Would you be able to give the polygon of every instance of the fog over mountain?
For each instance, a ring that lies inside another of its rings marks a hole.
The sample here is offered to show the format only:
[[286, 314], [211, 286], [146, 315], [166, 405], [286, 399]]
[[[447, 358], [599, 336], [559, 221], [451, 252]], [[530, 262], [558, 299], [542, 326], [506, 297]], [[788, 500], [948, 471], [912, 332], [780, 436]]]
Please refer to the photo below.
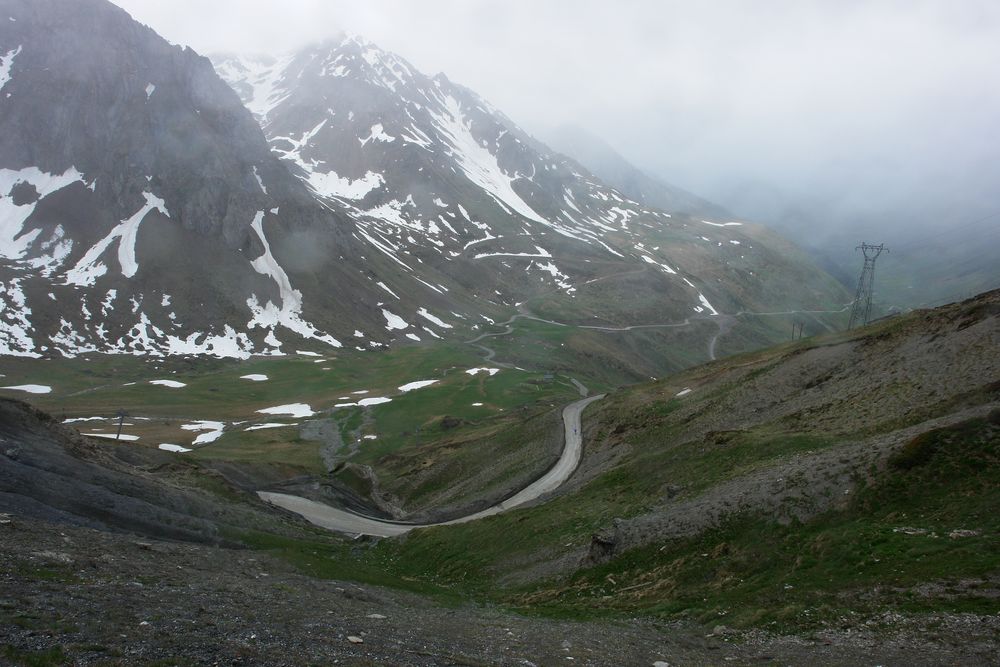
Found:
[[161, 32], [200, 51], [282, 52], [346, 28], [404, 55], [423, 71], [441, 71], [479, 92], [529, 130], [543, 136], [551, 128], [571, 122], [604, 139], [635, 164], [668, 181], [745, 215], [792, 229], [808, 226], [828, 233], [845, 226], [893, 241], [894, 229], [959, 224], [1000, 210], [994, 186], [1000, 173], [1000, 148], [988, 138], [1000, 110], [1000, 90], [993, 86], [1000, 49], [1000, 6], [991, 2], [767, 2], [763, 3], [603, 2], [402, 2], [352, 3], [340, 1], [290, 0], [284, 3], [180, 0], [169, 5], [149, 0], [121, 0], [120, 5]]

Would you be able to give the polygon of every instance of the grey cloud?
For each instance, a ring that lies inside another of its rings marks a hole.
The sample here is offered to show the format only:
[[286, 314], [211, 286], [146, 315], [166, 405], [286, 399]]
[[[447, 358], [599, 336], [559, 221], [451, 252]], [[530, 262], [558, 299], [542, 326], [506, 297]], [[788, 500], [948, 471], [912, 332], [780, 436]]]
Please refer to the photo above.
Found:
[[570, 122], [601, 136], [642, 167], [742, 214], [787, 225], [932, 224], [949, 217], [974, 216], [999, 204], [995, 184], [1000, 173], [1000, 146], [994, 137], [1000, 113], [1000, 3], [903, 0], [826, 2], [760, 0], [753, 2], [572, 1], [392, 0], [358, 2], [307, 0], [173, 0], [117, 0], [120, 5], [173, 41], [190, 45], [200, 51], [282, 52], [345, 30], [362, 34], [428, 72], [440, 71], [480, 93], [530, 131], [543, 137], [547, 128]]

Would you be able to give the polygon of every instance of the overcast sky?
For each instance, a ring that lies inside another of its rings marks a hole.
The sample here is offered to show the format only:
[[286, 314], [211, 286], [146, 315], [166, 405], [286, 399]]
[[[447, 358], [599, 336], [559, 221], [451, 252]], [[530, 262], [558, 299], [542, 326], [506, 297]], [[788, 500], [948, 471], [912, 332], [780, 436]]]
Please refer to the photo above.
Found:
[[963, 222], [1000, 208], [1000, 2], [993, 0], [806, 1], [524, 0], [280, 0], [114, 0], [167, 38], [207, 54], [218, 51], [279, 53], [344, 30], [359, 33], [431, 74], [440, 71], [480, 93], [540, 139], [549, 127], [572, 122], [600, 136], [643, 169], [726, 205], [739, 214], [790, 224], [837, 225], [887, 223]]

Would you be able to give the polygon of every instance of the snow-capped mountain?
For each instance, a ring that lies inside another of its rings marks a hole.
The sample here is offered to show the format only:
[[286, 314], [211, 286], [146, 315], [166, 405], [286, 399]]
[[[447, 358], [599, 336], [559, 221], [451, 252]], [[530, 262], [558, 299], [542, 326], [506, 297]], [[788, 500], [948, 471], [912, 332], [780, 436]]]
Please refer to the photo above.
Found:
[[[780, 294], [781, 303], [807, 303], [840, 290], [829, 278], [809, 265], [803, 254], [763, 228], [727, 219], [709, 220], [643, 206], [598, 179], [581, 165], [538, 142], [478, 95], [440, 75], [424, 76], [403, 59], [357, 36], [345, 35], [281, 58], [214, 57], [217, 72], [236, 90], [265, 131], [273, 151], [331, 210], [345, 210], [358, 223], [358, 234], [403, 271], [440, 287], [456, 284], [509, 305], [540, 293], [555, 291], [568, 301], [576, 298], [587, 285], [617, 273], [648, 269], [644, 278], [651, 298], [633, 308], [636, 320], [648, 314], [680, 316], [760, 305]], [[623, 296], [632, 296], [634, 287], [622, 283]]]

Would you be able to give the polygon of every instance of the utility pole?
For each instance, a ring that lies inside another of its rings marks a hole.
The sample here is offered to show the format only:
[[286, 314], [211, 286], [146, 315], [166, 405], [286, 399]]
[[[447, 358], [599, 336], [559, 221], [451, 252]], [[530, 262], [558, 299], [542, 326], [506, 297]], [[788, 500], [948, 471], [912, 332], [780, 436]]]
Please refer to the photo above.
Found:
[[117, 415], [119, 422], [115, 440], [119, 440], [121, 435], [124, 419], [127, 415], [124, 409], [120, 409]]
[[862, 250], [865, 260], [864, 266], [859, 280], [855, 298], [853, 305], [848, 330], [852, 329], [857, 325], [867, 325], [870, 321], [876, 260], [883, 251], [888, 252], [883, 244], [876, 245], [863, 242], [856, 250]]

